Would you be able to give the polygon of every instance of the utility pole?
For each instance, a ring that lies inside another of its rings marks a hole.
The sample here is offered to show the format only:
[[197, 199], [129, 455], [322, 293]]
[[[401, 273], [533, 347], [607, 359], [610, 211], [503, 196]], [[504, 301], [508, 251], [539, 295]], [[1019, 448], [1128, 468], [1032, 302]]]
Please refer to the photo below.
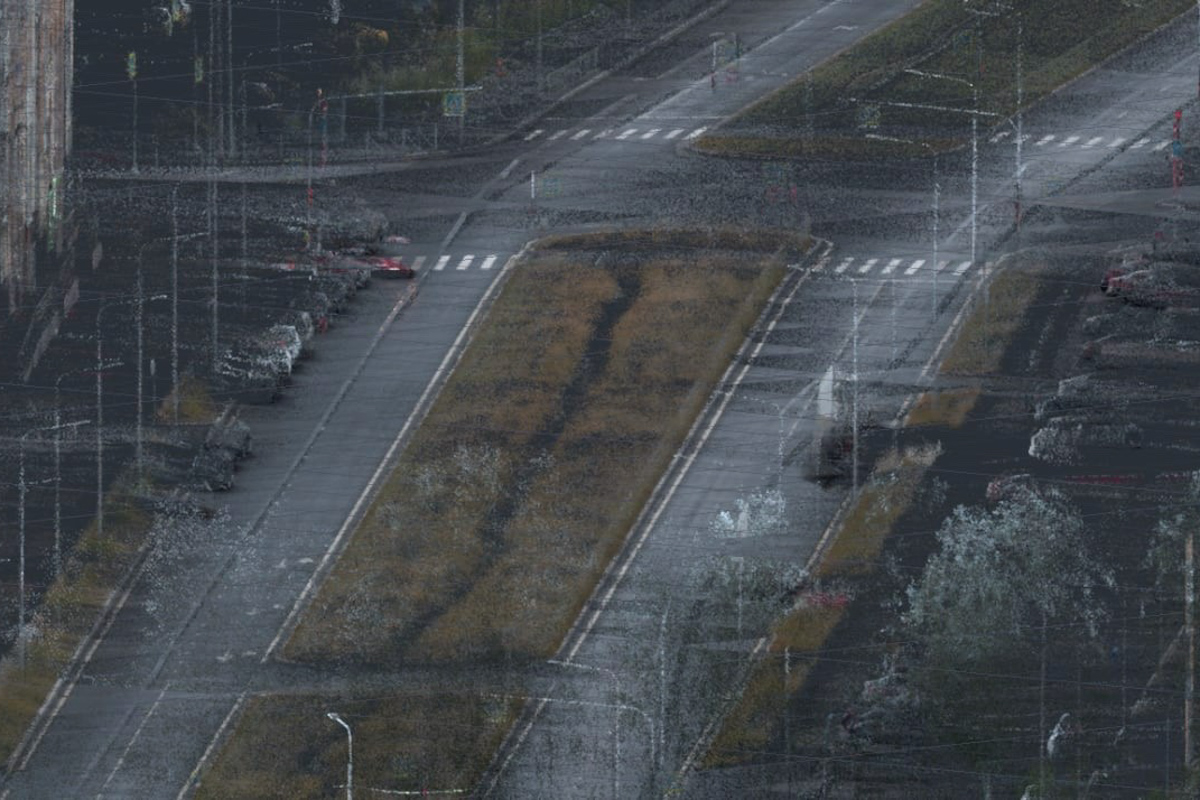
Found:
[[234, 90], [233, 45], [232, 0], [225, 0], [226, 46], [226, 81], [227, 113], [228, 151], [231, 158], [236, 156], [236, 137], [234, 120], [236, 119], [235, 109]]
[[544, 89], [543, 80], [543, 52], [542, 29], [542, 0], [536, 0], [536, 24], [537, 28], [536, 45], [536, 79], [538, 95], [540, 99]]
[[853, 384], [852, 415], [852, 485], [855, 496], [858, 490], [858, 462], [859, 452], [858, 439], [859, 435], [858, 414], [858, 317], [857, 309], [858, 302], [857, 279], [852, 279], [852, 321], [853, 325], [852, 344], [852, 380]]
[[1194, 532], [1189, 531], [1185, 546], [1185, 618], [1188, 635], [1188, 671], [1186, 679], [1184, 718], [1184, 765], [1186, 770], [1190, 770], [1194, 762], [1192, 731], [1196, 662], [1195, 590], [1194, 569]]
[[456, 83], [458, 100], [461, 105], [460, 112], [458, 116], [458, 142], [461, 147], [463, 142], [465, 109], [464, 83], [465, 77], [464, 54], [464, 25], [465, 21], [464, 6], [464, 0], [458, 0], [457, 21]]
[[171, 197], [172, 207], [172, 232], [171, 255], [172, 289], [172, 334], [171, 353], [173, 422], [178, 425], [179, 419], [180, 398], [178, 344], [178, 214], [177, 203], [178, 183], [173, 188]]

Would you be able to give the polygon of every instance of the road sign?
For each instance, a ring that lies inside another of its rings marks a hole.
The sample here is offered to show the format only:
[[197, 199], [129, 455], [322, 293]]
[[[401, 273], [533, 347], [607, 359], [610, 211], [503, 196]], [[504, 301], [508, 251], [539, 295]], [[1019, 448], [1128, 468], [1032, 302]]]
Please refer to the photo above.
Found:
[[1181, 142], [1177, 140], [1172, 142], [1172, 155], [1177, 158], [1183, 158], [1183, 146]]
[[443, 115], [447, 117], [461, 117], [465, 116], [465, 93], [457, 91], [448, 91], [443, 96]]
[[137, 56], [135, 51], [130, 51], [127, 56], [126, 69], [128, 78], [131, 80], [135, 79], [137, 75]]

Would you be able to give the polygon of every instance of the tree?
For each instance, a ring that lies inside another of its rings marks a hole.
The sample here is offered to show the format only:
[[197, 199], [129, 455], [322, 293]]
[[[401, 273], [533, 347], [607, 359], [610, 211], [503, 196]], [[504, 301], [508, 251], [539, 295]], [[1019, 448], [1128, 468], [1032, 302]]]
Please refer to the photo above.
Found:
[[1093, 591], [1100, 586], [1113, 586], [1112, 572], [1088, 554], [1082, 520], [1061, 494], [1053, 489], [1021, 489], [991, 510], [958, 506], [936, 533], [940, 550], [929, 559], [920, 580], [908, 588], [909, 608], [904, 620], [923, 642], [930, 654], [952, 662], [982, 662], [1027, 641], [1028, 633], [1056, 621], [1082, 622], [1086, 634], [1094, 637], [1104, 612]]

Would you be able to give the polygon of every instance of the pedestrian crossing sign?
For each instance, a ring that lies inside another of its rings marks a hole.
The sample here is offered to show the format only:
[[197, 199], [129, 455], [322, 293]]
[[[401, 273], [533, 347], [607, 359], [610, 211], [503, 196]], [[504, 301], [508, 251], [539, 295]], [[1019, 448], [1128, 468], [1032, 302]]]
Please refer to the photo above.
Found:
[[465, 116], [465, 92], [451, 91], [443, 94], [443, 115], [447, 117], [461, 117]]

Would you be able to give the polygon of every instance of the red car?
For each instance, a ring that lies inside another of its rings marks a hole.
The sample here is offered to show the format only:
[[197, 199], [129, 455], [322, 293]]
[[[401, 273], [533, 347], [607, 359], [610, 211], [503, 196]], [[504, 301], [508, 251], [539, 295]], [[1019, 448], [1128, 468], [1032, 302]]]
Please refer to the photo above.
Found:
[[415, 276], [414, 270], [405, 264], [400, 257], [386, 256], [367, 256], [360, 259], [363, 263], [370, 265], [373, 276], [385, 278], [402, 278], [409, 279]]

